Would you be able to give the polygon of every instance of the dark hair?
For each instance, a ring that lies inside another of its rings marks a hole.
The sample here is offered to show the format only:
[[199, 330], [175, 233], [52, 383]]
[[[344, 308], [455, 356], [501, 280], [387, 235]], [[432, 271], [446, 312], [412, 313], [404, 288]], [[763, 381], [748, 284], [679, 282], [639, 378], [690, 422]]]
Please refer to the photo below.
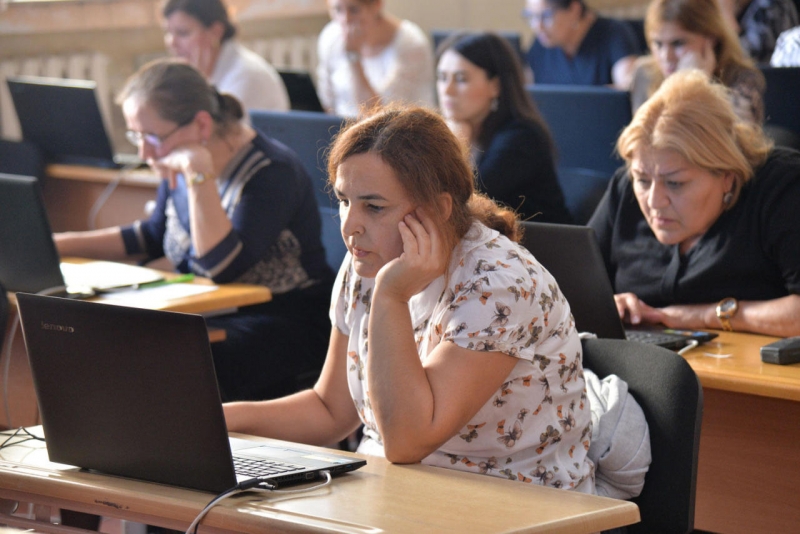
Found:
[[482, 124], [477, 141], [479, 148], [485, 149], [490, 143], [498, 129], [509, 121], [514, 119], [538, 125], [543, 131], [548, 132], [548, 149], [552, 154], [554, 147], [548, 129], [524, 85], [521, 63], [517, 53], [506, 39], [492, 32], [457, 34], [445, 40], [437, 49], [437, 62], [447, 50], [452, 50], [486, 72], [489, 79], [498, 79], [500, 87], [496, 110], [489, 114]]
[[[328, 158], [328, 174], [331, 185], [335, 182], [339, 166], [351, 156], [366, 153], [378, 155], [393, 171], [414, 204], [424, 207], [441, 231], [451, 250], [466, 234], [475, 219], [517, 241], [521, 236], [515, 212], [499, 206], [489, 198], [476, 192], [467, 147], [457, 140], [442, 118], [436, 112], [423, 108], [395, 104], [378, 109], [373, 115], [347, 123], [333, 140]], [[449, 219], [445, 217], [437, 203], [442, 192], [452, 197], [452, 209]]]
[[236, 124], [245, 116], [241, 103], [230, 94], [221, 94], [211, 86], [197, 69], [181, 59], [171, 58], [162, 58], [147, 63], [129, 78], [116, 99], [118, 105], [130, 98], [138, 98], [152, 106], [161, 118], [179, 124], [188, 124], [199, 111], [206, 111], [211, 115], [217, 125], [217, 133], [224, 134], [227, 129]]
[[585, 15], [588, 10], [588, 8], [584, 0], [545, 0], [548, 5], [557, 9], [565, 10], [569, 8], [573, 3], [578, 3], [581, 7], [581, 16]]
[[226, 7], [221, 0], [166, 0], [163, 7], [162, 12], [163, 17], [167, 18], [177, 11], [181, 11], [191, 16], [199, 21], [204, 27], [208, 28], [217, 22], [222, 23], [225, 29], [222, 39], [223, 42], [233, 37], [236, 33], [236, 28], [230, 21]]

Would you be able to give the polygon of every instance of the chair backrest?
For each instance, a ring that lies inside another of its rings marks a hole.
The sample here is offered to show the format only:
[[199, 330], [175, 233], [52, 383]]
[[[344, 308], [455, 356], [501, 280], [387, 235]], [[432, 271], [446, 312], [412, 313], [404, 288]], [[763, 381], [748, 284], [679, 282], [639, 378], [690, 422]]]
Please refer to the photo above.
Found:
[[44, 161], [43, 156], [39, 148], [34, 143], [19, 141], [15, 141], [0, 139], [0, 173], [35, 177], [41, 182], [44, 176]]
[[332, 208], [320, 206], [321, 232], [321, 240], [326, 252], [326, 261], [336, 273], [342, 263], [347, 252], [346, 246], [341, 235], [338, 211]]
[[281, 142], [293, 150], [299, 157], [313, 181], [319, 207], [333, 207], [332, 199], [328, 192], [325, 154], [333, 136], [339, 131], [343, 121], [341, 117], [318, 112], [292, 111], [285, 112], [260, 110], [252, 110], [250, 116], [252, 125], [266, 135]]
[[629, 124], [632, 116], [629, 92], [598, 86], [583, 86], [536, 84], [526, 87], [528, 92], [536, 104], [552, 135], [556, 146], [558, 178], [569, 210], [578, 224], [586, 224], [601, 197], [610, 178], [623, 161], [615, 154], [615, 145], [620, 132]]
[[623, 128], [630, 123], [632, 116], [629, 92], [598, 86], [585, 86], [534, 84], [527, 86], [527, 90], [538, 108], [549, 128], [555, 142], [558, 153], [558, 164], [563, 167], [588, 169], [607, 173], [610, 177], [623, 161], [615, 154], [615, 143]]
[[800, 135], [800, 106], [797, 101], [800, 94], [800, 67], [779, 67], [759, 66], [766, 80], [766, 88], [764, 96], [765, 124], [769, 126], [779, 126]]
[[696, 480], [703, 406], [702, 388], [694, 371], [682, 357], [664, 348], [630, 341], [602, 339], [585, 339], [583, 343], [583, 365], [602, 378], [613, 373], [628, 383], [629, 391], [641, 406], [649, 426], [651, 444], [652, 462], [646, 477], [642, 493], [633, 500], [640, 508], [641, 522], [628, 528], [630, 532], [663, 533], [690, 533], [694, 526]]

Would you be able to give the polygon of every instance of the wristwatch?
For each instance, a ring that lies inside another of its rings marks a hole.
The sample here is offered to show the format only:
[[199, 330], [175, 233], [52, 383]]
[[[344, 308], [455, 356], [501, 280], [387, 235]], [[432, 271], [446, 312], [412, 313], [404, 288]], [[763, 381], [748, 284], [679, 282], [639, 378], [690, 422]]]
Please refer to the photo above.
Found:
[[734, 331], [730, 321], [736, 314], [738, 312], [739, 306], [737, 299], [730, 297], [723, 299], [716, 305], [716, 314], [722, 326], [725, 331]]
[[189, 173], [186, 178], [187, 183], [192, 186], [199, 184], [205, 183], [207, 176], [203, 173]]

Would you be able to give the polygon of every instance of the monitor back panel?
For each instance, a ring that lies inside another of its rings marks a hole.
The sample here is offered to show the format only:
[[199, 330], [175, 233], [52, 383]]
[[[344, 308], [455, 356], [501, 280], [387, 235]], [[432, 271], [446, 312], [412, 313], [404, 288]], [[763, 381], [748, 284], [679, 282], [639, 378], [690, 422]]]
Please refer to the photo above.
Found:
[[116, 167], [113, 152], [97, 99], [95, 82], [86, 80], [74, 80], [27, 76], [21, 76], [7, 79], [8, 86], [19, 120], [24, 140], [36, 144], [49, 162], [111, 167]]
[[163, 312], [51, 297], [17, 294], [23, 329], [49, 453], [50, 460], [111, 474], [214, 492], [222, 491], [236, 484], [229, 444], [204, 319], [197, 315]]

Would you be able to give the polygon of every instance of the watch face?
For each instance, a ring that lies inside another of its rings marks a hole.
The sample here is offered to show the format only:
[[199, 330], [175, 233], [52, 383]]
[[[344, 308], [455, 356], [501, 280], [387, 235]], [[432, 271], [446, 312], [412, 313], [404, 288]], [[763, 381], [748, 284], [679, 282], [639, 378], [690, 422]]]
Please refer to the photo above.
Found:
[[735, 299], [731, 298], [727, 298], [720, 302], [719, 306], [721, 314], [728, 313], [733, 311], [737, 308], [737, 303]]

